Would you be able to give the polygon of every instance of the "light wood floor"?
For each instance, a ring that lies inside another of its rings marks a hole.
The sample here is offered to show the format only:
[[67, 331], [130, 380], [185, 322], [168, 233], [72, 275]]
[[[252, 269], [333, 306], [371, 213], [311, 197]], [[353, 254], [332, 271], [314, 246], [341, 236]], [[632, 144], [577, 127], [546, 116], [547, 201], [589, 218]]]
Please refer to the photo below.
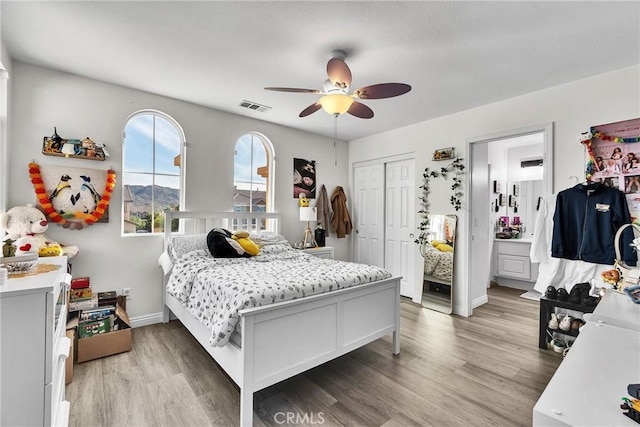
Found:
[[[254, 426], [302, 425], [347, 426], [531, 426], [532, 408], [561, 361], [561, 355], [537, 348], [538, 302], [519, 298], [520, 290], [496, 287], [489, 290], [489, 303], [475, 309], [472, 318], [444, 315], [407, 302], [402, 302], [401, 335], [401, 355], [392, 356], [390, 338], [384, 338], [305, 373], [256, 393]], [[239, 422], [239, 391], [178, 321], [133, 329], [133, 351], [76, 365], [73, 381], [67, 388], [67, 398], [71, 403], [70, 426], [236, 426]]]

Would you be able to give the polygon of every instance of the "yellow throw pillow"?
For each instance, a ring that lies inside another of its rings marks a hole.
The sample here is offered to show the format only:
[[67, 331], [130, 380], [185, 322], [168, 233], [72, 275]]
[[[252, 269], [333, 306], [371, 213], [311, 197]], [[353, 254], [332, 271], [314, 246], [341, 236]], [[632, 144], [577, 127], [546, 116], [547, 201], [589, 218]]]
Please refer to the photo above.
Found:
[[257, 244], [247, 237], [238, 237], [236, 232], [232, 237], [249, 255], [254, 256], [259, 255], [260, 249]]
[[441, 251], [442, 252], [453, 252], [453, 247], [445, 243], [444, 243], [437, 245], [437, 249]]
[[442, 240], [432, 240], [431, 242], [433, 246], [437, 248], [440, 244], [446, 244], [446, 241]]

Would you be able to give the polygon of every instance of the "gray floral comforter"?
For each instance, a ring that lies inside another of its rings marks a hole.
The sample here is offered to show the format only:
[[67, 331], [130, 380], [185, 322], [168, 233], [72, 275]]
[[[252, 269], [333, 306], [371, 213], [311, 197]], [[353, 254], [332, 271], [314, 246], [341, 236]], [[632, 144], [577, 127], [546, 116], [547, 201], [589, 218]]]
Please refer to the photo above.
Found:
[[224, 346], [228, 341], [233, 331], [239, 329], [239, 311], [245, 308], [260, 306], [350, 287], [391, 277], [387, 270], [375, 266], [318, 258], [292, 248], [288, 245], [271, 245], [263, 248], [258, 256], [250, 258], [214, 258], [208, 251], [200, 250], [189, 252], [176, 261], [166, 290], [179, 301], [212, 332], [210, 343], [214, 346]]

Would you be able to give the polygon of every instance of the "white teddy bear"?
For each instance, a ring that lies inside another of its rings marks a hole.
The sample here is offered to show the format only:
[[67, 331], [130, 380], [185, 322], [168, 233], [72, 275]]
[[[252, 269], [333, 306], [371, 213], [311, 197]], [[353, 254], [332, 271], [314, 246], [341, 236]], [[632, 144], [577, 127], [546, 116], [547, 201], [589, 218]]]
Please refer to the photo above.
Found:
[[0, 227], [5, 231], [6, 235], [2, 240], [10, 239], [14, 241], [13, 244], [16, 248], [16, 255], [31, 253], [36, 253], [42, 256], [52, 256], [65, 255], [72, 257], [77, 254], [78, 250], [77, 246], [63, 246], [52, 240], [46, 236], [45, 232], [48, 228], [48, 222], [43, 212], [33, 206], [33, 205], [29, 204], [25, 206], [17, 206], [10, 209], [5, 213], [0, 213]]

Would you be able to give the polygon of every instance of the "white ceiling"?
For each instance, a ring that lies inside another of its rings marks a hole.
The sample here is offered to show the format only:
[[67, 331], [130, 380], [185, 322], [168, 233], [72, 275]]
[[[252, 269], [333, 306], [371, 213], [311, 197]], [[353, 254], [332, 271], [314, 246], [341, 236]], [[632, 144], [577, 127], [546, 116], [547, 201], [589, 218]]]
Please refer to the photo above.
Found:
[[[640, 1], [491, 2], [375, 2], [168, 1], [0, 1], [1, 38], [13, 59], [162, 95], [322, 135], [334, 136], [333, 118], [321, 110], [305, 118], [298, 118], [300, 111], [317, 100], [319, 95], [264, 91], [263, 87], [276, 86], [322, 89], [329, 50], [344, 49], [353, 75], [352, 90], [366, 85], [389, 82], [409, 83], [413, 88], [408, 94], [396, 98], [362, 101], [374, 110], [375, 118], [367, 120], [344, 115], [338, 118], [338, 139], [351, 140], [597, 74], [640, 63]], [[243, 99], [273, 107], [268, 112], [259, 112], [238, 107]]]

